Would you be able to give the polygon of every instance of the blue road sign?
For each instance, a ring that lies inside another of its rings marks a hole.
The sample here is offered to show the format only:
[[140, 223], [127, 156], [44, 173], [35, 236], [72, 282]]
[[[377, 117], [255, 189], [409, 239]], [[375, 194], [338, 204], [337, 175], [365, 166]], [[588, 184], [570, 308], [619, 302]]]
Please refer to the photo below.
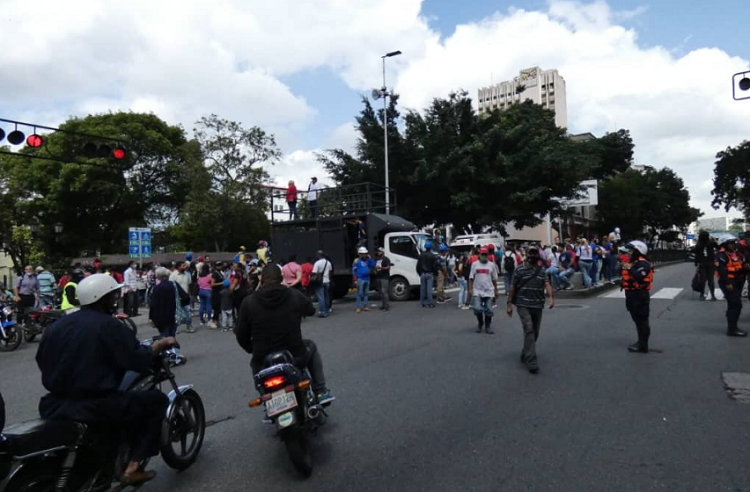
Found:
[[147, 231], [141, 231], [140, 239], [142, 243], [150, 243], [151, 241], [151, 231], [149, 230]]
[[151, 257], [151, 246], [149, 245], [142, 245], [141, 248], [141, 256], [144, 257]]
[[139, 252], [139, 246], [137, 245], [131, 245], [129, 248], [129, 252], [131, 256], [138, 256]]
[[129, 235], [130, 243], [133, 244], [137, 244], [139, 240], [139, 235], [137, 231], [131, 230]]
[[695, 239], [696, 235], [694, 234], [687, 234], [686, 237], [686, 239], [690, 240]]

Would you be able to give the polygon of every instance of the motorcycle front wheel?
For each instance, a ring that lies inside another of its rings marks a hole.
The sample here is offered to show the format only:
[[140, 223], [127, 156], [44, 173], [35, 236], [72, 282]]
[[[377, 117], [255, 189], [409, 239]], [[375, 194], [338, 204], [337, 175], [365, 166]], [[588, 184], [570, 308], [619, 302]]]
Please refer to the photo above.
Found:
[[16, 350], [20, 345], [23, 339], [22, 330], [18, 325], [6, 328], [5, 331], [6, 336], [0, 340], [0, 351], [7, 352]]
[[178, 470], [185, 470], [196, 461], [203, 443], [206, 425], [204, 405], [198, 393], [191, 389], [184, 392], [179, 396], [173, 411], [164, 424], [163, 433], [164, 437], [161, 452], [162, 458], [169, 467]]
[[302, 476], [307, 477], [311, 475], [313, 470], [312, 461], [309, 444], [307, 437], [300, 429], [293, 430], [282, 437], [291, 461], [296, 469]]

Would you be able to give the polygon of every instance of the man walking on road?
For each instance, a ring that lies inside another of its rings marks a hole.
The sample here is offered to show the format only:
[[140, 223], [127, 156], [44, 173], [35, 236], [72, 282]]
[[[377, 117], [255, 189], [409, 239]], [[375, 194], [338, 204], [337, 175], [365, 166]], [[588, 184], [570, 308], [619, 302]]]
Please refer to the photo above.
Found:
[[135, 268], [136, 264], [133, 260], [128, 263], [128, 268], [125, 270], [123, 275], [124, 281], [123, 296], [124, 294], [124, 313], [131, 317], [137, 316], [138, 303], [137, 296], [138, 292], [137, 287], [137, 277]]
[[[174, 282], [182, 288], [184, 292], [189, 293], [190, 287], [190, 277], [186, 270], [190, 267], [188, 262], [183, 262], [178, 264], [176, 269], [170, 275], [168, 279], [170, 282]], [[187, 333], [194, 333], [194, 330], [192, 326], [192, 315], [187, 316], [186, 329]], [[184, 307], [187, 311], [190, 308]], [[159, 278], [158, 274], [156, 278]]]
[[417, 263], [417, 272], [420, 277], [420, 306], [434, 308], [433, 295], [433, 288], [434, 276], [437, 269], [437, 261], [436, 257], [432, 251], [433, 244], [428, 240], [424, 246], [425, 251], [420, 254]]
[[695, 250], [695, 265], [701, 277], [701, 287], [700, 300], [706, 300], [705, 291], [706, 284], [708, 284], [709, 290], [711, 295], [712, 301], [716, 301], [714, 279], [715, 273], [716, 251], [716, 245], [711, 239], [708, 231], [700, 231], [699, 238]]
[[728, 325], [727, 328], [727, 336], [734, 337], [746, 337], [748, 333], [738, 328], [738, 322], [742, 309], [742, 303], [741, 292], [746, 278], [745, 266], [741, 258], [736, 251], [736, 239], [728, 235], [719, 240], [720, 251], [716, 256], [717, 269], [719, 276], [719, 285], [727, 302], [727, 307], [726, 316]]
[[540, 263], [539, 250], [535, 247], [531, 247], [527, 253], [527, 259], [525, 263], [515, 270], [508, 299], [507, 314], [512, 317], [514, 303], [518, 309], [518, 313], [524, 332], [524, 343], [521, 355], [521, 362], [525, 364], [530, 373], [535, 374], [539, 372], [536, 350], [536, 345], [540, 332], [540, 328], [545, 302], [545, 289], [549, 299], [549, 309], [554, 308], [554, 301], [552, 288], [544, 268]]
[[449, 278], [447, 268], [448, 263], [447, 260], [447, 254], [449, 249], [447, 245], [441, 244], [439, 247], [439, 254], [436, 259], [437, 259], [438, 274], [437, 281], [437, 301], [439, 304], [443, 304], [453, 299], [445, 295], [445, 285]]
[[650, 293], [653, 283], [653, 269], [646, 256], [648, 252], [646, 244], [640, 241], [633, 241], [627, 245], [630, 253], [630, 260], [622, 264], [622, 285], [626, 295], [626, 307], [636, 325], [638, 336], [638, 341], [627, 348], [632, 353], [649, 353], [649, 348], [648, 344], [650, 335], [649, 317], [650, 313]]
[[488, 256], [488, 248], [482, 247], [480, 250], [480, 259], [472, 264], [469, 279], [469, 295], [472, 299], [473, 309], [478, 322], [477, 333], [482, 333], [483, 328], [487, 334], [494, 334], [491, 325], [493, 314], [492, 306], [493, 304], [493, 299], [497, 299], [498, 295], [497, 285], [498, 277], [498, 269], [494, 262], [489, 261]]

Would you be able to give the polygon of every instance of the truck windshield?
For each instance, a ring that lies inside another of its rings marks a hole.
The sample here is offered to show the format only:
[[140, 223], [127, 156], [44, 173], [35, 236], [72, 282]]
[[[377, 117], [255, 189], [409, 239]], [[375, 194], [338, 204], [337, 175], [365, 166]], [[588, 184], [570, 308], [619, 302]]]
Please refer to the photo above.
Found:
[[[434, 243], [433, 238], [426, 234], [416, 234], [414, 237], [417, 243], [419, 253], [421, 253], [425, 251], [424, 244], [429, 241]], [[433, 246], [433, 250], [437, 249]]]

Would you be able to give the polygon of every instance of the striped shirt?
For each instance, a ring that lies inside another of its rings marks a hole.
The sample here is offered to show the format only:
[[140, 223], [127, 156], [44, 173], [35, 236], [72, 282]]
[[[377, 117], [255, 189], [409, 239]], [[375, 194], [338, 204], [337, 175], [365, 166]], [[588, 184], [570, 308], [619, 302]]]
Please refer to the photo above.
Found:
[[545, 271], [544, 267], [530, 267], [525, 263], [514, 271], [512, 283], [515, 291], [516, 306], [521, 307], [540, 309], [544, 308], [545, 300], [545, 285], [548, 280]]

